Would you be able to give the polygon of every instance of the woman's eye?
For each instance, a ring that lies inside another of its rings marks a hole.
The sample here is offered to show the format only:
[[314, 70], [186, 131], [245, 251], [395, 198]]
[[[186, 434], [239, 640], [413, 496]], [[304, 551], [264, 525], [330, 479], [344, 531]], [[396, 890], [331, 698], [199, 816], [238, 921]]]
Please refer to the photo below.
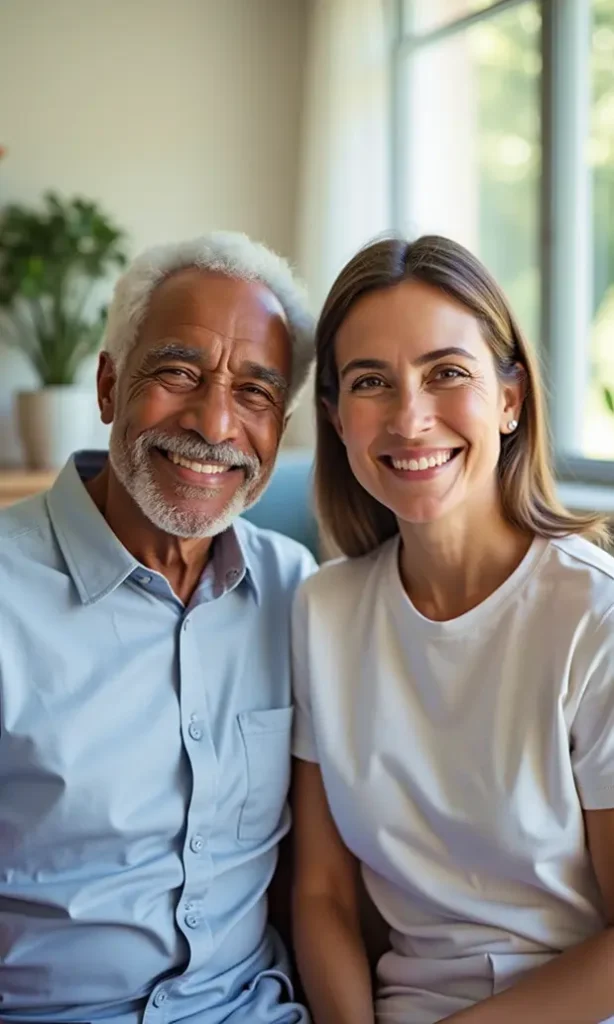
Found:
[[437, 380], [453, 380], [467, 377], [468, 375], [465, 371], [455, 367], [444, 367], [435, 371], [433, 377]]
[[376, 388], [385, 386], [385, 381], [378, 376], [370, 375], [371, 376], [363, 377], [353, 383], [351, 387], [351, 391], [367, 390], [371, 390]]

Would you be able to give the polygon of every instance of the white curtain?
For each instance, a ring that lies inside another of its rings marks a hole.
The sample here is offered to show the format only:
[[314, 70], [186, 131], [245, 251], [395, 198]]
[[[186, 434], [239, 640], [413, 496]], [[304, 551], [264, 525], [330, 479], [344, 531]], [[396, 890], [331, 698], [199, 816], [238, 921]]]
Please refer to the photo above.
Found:
[[[305, 96], [303, 113], [297, 247], [297, 265], [309, 289], [312, 306], [317, 313], [339, 269], [363, 244], [392, 226], [390, 211], [389, 126], [391, 63], [389, 40], [388, 0], [309, 0]], [[313, 436], [311, 391], [293, 417], [286, 436], [286, 445], [311, 445]]]

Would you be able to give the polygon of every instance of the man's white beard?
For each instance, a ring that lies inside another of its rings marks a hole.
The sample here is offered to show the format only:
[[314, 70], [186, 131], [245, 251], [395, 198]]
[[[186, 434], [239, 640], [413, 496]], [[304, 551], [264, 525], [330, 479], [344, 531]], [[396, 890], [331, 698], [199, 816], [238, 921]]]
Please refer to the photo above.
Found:
[[[159, 529], [168, 534], [185, 538], [200, 538], [213, 537], [227, 529], [236, 518], [258, 500], [266, 482], [266, 478], [262, 480], [247, 475], [227, 504], [216, 516], [210, 517], [201, 511], [178, 507], [169, 503], [159, 488], [151, 462], [152, 445], [144, 443], [139, 444], [140, 438], [132, 446], [128, 446], [114, 422], [111, 433], [109, 447], [109, 459], [115, 475], [143, 514]], [[215, 497], [217, 491], [178, 483], [176, 490], [179, 498], [199, 502], [208, 497]]]

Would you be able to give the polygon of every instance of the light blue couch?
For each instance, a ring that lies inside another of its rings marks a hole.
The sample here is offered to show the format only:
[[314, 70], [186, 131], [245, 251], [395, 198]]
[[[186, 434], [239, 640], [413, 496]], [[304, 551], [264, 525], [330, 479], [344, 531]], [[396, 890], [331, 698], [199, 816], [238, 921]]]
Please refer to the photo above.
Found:
[[312, 488], [312, 474], [313, 454], [311, 450], [289, 449], [279, 453], [275, 470], [264, 494], [253, 508], [244, 513], [244, 517], [258, 526], [278, 531], [300, 542], [318, 558], [318, 544], [317, 527], [313, 511]]

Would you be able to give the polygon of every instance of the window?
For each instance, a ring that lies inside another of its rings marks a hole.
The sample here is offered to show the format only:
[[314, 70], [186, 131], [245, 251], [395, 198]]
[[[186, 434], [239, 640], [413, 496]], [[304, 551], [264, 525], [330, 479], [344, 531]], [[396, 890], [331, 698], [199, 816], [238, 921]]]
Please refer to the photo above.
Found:
[[588, 146], [588, 161], [592, 174], [592, 191], [593, 221], [592, 243], [593, 257], [592, 320], [589, 381], [587, 386], [582, 453], [590, 458], [614, 459], [614, 0], [593, 0], [593, 16], [590, 63], [591, 93], [590, 132]]
[[457, 239], [479, 255], [504, 287], [523, 327], [541, 351], [551, 394], [551, 414], [559, 471], [594, 480], [614, 481], [614, 0], [399, 0], [394, 107], [394, 197], [396, 226], [409, 233], [439, 232]]
[[478, 12], [492, 6], [495, 0], [431, 0], [405, 0], [404, 7], [404, 31], [411, 35], [419, 35], [431, 32], [467, 16]]

